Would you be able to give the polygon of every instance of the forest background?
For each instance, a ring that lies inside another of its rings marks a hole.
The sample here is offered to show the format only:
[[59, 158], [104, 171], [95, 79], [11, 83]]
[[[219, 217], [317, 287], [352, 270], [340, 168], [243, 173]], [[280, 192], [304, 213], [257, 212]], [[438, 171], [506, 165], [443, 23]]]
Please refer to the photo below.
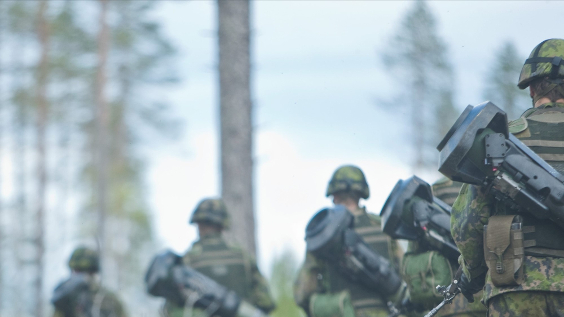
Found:
[[[217, 3], [213, 1], [0, 1], [0, 255], [0, 316], [46, 316], [50, 313], [49, 298], [54, 285], [68, 274], [66, 260], [77, 244], [104, 245], [104, 285], [119, 292], [132, 316], [153, 316], [161, 300], [151, 299], [143, 292], [142, 276], [152, 255], [166, 247], [182, 254], [197, 236], [186, 220], [200, 198], [221, 195], [218, 68]], [[303, 231], [311, 215], [331, 202], [323, 194], [333, 169], [343, 164], [356, 164], [365, 171], [373, 195], [365, 205], [376, 214], [396, 181], [416, 173], [431, 183], [440, 176], [435, 172], [438, 140], [466, 105], [491, 99], [515, 118], [531, 104], [526, 92], [515, 89], [520, 66], [532, 48], [544, 39], [560, 36], [559, 16], [564, 4], [546, 1], [524, 2], [371, 2], [329, 1], [323, 2], [251, 1], [250, 20], [251, 95], [253, 104], [255, 209], [257, 234], [257, 254], [262, 271], [268, 276], [280, 305], [274, 316], [301, 316], [292, 303], [291, 282], [304, 253]], [[96, 241], [98, 235], [111, 242]], [[533, 20], [542, 15], [542, 24]]]

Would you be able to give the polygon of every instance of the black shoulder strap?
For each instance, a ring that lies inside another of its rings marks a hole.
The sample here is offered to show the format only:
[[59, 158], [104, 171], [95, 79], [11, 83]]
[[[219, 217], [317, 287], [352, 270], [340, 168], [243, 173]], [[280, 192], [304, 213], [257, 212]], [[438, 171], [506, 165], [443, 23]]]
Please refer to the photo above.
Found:
[[564, 60], [560, 57], [558, 56], [554, 56], [556, 57], [534, 57], [530, 58], [525, 61], [525, 64], [532, 64], [532, 72], [536, 71], [537, 64], [540, 63], [551, 63], [552, 67], [551, 72], [549, 77], [552, 78], [556, 78], [558, 74], [559, 67], [564, 64]]

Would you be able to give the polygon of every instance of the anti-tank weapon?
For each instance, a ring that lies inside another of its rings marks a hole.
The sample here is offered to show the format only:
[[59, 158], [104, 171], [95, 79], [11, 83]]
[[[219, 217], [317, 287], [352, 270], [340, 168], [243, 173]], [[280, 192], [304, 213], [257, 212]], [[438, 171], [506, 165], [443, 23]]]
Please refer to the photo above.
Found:
[[416, 176], [414, 176], [406, 180], [399, 180], [390, 194], [382, 209], [381, 214], [384, 232], [394, 239], [400, 239], [413, 240], [422, 243], [425, 248], [439, 251], [443, 254], [452, 262], [456, 262], [460, 254], [450, 234], [450, 215], [451, 207], [439, 199], [433, 196], [430, 185]]
[[540, 219], [550, 219], [564, 229], [564, 176], [562, 175], [509, 132], [506, 113], [490, 102], [485, 102], [475, 107], [468, 106], [454, 124], [437, 148], [440, 152], [439, 171], [452, 180], [477, 185], [484, 186], [494, 194], [497, 199], [503, 201], [505, 205], [519, 211], [525, 211]]
[[204, 309], [208, 316], [235, 317], [268, 317], [262, 311], [249, 303], [243, 300], [234, 292], [219, 284], [210, 278], [182, 263], [182, 258], [171, 251], [165, 251], [154, 258], [146, 274], [145, 279], [147, 291], [151, 295], [165, 298], [175, 303], [179, 306], [190, 308], [194, 307]]
[[345, 276], [385, 296], [393, 295], [401, 287], [401, 279], [388, 260], [379, 254], [363, 241], [362, 237], [352, 229], [353, 215], [343, 206], [337, 205], [333, 208], [326, 208], [321, 210], [311, 219], [306, 228], [306, 247], [308, 251], [336, 266]]

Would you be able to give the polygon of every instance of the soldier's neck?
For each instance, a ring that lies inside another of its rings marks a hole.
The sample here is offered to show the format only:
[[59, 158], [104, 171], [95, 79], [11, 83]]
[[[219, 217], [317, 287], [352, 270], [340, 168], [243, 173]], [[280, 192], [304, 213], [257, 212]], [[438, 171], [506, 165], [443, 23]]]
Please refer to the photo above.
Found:
[[344, 206], [355, 216], [359, 216], [363, 214], [364, 214], [364, 209], [362, 208], [357, 204], [350, 204]]
[[[542, 97], [535, 102], [534, 106], [535, 108], [539, 107], [544, 104], [551, 103], [553, 102], [548, 98], [546, 97]], [[554, 103], [564, 103], [564, 99], [561, 98], [561, 99], [556, 100]]]

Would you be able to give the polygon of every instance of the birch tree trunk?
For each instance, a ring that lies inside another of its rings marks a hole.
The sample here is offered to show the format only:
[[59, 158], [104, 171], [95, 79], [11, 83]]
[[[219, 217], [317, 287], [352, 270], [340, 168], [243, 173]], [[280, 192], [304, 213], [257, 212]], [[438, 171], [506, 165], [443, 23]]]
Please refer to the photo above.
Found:
[[[3, 54], [3, 39], [4, 31], [6, 28], [6, 20], [4, 4], [0, 2], [0, 257], [4, 257], [4, 248], [6, 240], [5, 229], [5, 217], [3, 207], [3, 200], [2, 195], [4, 186], [3, 182], [4, 176], [2, 167], [3, 149], [3, 133], [4, 105], [5, 97], [3, 88], [5, 72], [2, 58]], [[3, 307], [4, 289], [3, 266], [0, 262], [0, 312], [2, 312]]]
[[231, 215], [232, 221], [232, 228], [226, 234], [253, 255], [256, 254], [253, 191], [253, 146], [252, 107], [250, 87], [250, 35], [249, 0], [234, 1], [218, 0], [219, 81], [220, 97], [221, 184], [222, 196]]
[[43, 311], [43, 302], [42, 297], [43, 285], [45, 242], [45, 226], [44, 222], [46, 205], [45, 199], [47, 175], [46, 170], [47, 166], [46, 162], [47, 158], [46, 147], [46, 131], [48, 110], [47, 89], [47, 82], [49, 70], [48, 60], [49, 56], [49, 26], [46, 15], [48, 7], [48, 0], [43, 0], [40, 4], [37, 19], [37, 33], [40, 45], [40, 49], [41, 53], [36, 76], [36, 101], [37, 109], [36, 138], [37, 164], [36, 168], [37, 178], [37, 205], [35, 231], [36, 259], [36, 264], [37, 274], [34, 285], [35, 291], [35, 316], [40, 317], [44, 316]]
[[99, 0], [100, 5], [99, 26], [99, 30], [97, 42], [98, 52], [98, 64], [96, 72], [95, 86], [96, 128], [96, 163], [97, 213], [98, 217], [97, 224], [97, 235], [101, 260], [101, 268], [102, 278], [104, 275], [104, 264], [106, 256], [106, 221], [108, 200], [107, 196], [108, 182], [108, 156], [107, 133], [109, 126], [109, 114], [108, 106], [105, 94], [106, 78], [106, 71], [110, 39], [109, 28], [107, 22], [108, 4], [108, 0]]

